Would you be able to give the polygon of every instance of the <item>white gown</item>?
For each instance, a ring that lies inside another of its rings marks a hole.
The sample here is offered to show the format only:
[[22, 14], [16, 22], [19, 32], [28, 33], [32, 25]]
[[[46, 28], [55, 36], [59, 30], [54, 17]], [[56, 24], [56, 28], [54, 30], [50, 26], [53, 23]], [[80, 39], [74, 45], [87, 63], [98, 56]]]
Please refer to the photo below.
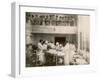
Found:
[[65, 54], [64, 59], [64, 63], [65, 65], [69, 65], [69, 54], [70, 52], [69, 43], [67, 43], [64, 48], [64, 52]]
[[41, 43], [38, 43], [38, 50], [39, 48], [38, 53], [39, 59], [43, 64], [45, 60], [44, 59], [43, 47]]

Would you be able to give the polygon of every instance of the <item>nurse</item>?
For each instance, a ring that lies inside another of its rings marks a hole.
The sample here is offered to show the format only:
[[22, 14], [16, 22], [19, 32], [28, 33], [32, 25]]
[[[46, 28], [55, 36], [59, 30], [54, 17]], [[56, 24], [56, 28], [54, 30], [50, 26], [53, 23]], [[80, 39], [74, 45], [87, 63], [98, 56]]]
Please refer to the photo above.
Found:
[[69, 42], [67, 40], [64, 48], [65, 57], [64, 55], [64, 63], [65, 65], [69, 65], [69, 59], [70, 49]]
[[44, 63], [44, 58], [43, 47], [42, 42], [43, 44], [43, 40], [40, 40], [38, 43], [37, 47], [38, 46], [37, 56], [38, 55], [40, 63], [40, 65], [43, 65]]

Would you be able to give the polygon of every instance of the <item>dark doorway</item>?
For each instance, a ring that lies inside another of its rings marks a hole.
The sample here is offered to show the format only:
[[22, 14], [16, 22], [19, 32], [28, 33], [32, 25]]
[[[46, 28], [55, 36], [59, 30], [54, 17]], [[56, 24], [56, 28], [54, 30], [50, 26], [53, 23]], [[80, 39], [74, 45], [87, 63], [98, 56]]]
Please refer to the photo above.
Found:
[[66, 37], [55, 37], [55, 43], [58, 42], [64, 46], [65, 46]]

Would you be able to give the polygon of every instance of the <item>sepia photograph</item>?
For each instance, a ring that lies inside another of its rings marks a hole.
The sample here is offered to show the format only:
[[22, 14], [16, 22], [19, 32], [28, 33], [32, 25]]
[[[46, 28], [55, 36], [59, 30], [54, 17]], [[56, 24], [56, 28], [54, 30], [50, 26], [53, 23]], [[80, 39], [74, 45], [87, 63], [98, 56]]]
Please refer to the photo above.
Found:
[[53, 66], [60, 66], [85, 65], [89, 65], [90, 63], [90, 26], [90, 15], [74, 14], [51, 13], [29, 12], [25, 12], [25, 63], [26, 67], [36, 67]]

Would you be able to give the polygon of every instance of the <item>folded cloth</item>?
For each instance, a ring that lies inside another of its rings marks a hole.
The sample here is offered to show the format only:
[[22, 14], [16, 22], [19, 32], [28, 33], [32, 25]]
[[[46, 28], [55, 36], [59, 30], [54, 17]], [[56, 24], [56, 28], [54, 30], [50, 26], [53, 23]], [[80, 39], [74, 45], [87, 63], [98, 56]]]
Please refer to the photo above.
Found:
[[60, 56], [64, 56], [65, 54], [65, 53], [61, 51], [57, 51], [57, 55]]
[[57, 54], [57, 51], [53, 49], [50, 49], [46, 52], [52, 54]]

